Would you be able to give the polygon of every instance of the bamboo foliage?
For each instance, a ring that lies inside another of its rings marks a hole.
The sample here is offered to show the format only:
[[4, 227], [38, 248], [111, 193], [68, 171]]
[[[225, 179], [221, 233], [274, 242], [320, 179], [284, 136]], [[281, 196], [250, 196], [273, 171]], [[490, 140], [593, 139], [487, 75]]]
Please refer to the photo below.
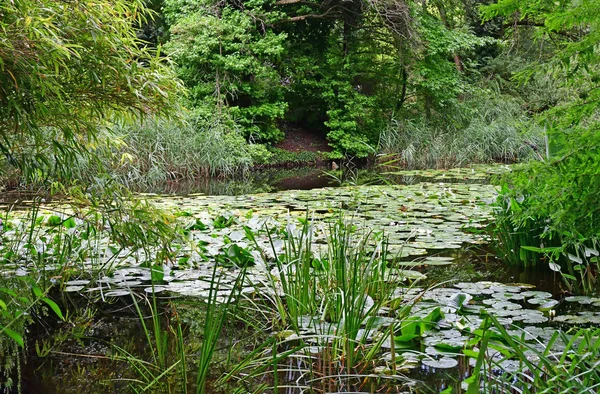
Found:
[[168, 66], [159, 55], [146, 48], [136, 35], [134, 27], [152, 16], [144, 7], [142, 1], [103, 1], [78, 0], [66, 2], [55, 0], [15, 0], [2, 2], [0, 6], [0, 129], [0, 150], [8, 163], [20, 169], [25, 176], [46, 178], [52, 172], [65, 176], [69, 166], [77, 157], [94, 150], [99, 130], [109, 117], [122, 116], [137, 118], [149, 113], [169, 114], [176, 104], [174, 98], [180, 90], [180, 83], [170, 74]]

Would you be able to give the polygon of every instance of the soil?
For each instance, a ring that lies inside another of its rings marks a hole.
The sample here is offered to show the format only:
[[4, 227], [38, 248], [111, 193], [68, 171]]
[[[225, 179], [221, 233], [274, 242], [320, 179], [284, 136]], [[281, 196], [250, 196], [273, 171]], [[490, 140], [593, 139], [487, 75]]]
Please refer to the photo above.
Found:
[[295, 152], [303, 152], [307, 151], [312, 152], [329, 152], [333, 149], [328, 144], [325, 136], [323, 132], [311, 130], [288, 124], [287, 124], [282, 127], [285, 133], [284, 140], [275, 145], [275, 147], [288, 151]]

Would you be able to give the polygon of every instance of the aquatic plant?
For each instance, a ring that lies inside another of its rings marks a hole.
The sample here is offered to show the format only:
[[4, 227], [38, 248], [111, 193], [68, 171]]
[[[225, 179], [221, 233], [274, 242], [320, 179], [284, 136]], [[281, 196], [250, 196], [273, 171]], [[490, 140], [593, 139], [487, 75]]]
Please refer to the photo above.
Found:
[[471, 376], [465, 381], [468, 385], [466, 394], [477, 393], [512, 392], [529, 393], [564, 392], [591, 393], [597, 392], [600, 387], [600, 375], [598, 367], [600, 363], [600, 331], [596, 328], [578, 328], [565, 332], [558, 330], [552, 330], [551, 335], [543, 341], [537, 340], [529, 333], [530, 329], [524, 328], [510, 330], [493, 315], [489, 315], [483, 324], [476, 340], [470, 343], [479, 347], [475, 350], [464, 350], [465, 354], [477, 360]]
[[[389, 267], [385, 237], [361, 231], [351, 222], [338, 218], [324, 229], [305, 219], [301, 221], [300, 228], [290, 223], [284, 230], [286, 235], [282, 252], [278, 254], [273, 239], [271, 244], [276, 257], [274, 270], [270, 280], [262, 284], [267, 288], [257, 287], [258, 294], [265, 294], [272, 308], [273, 334], [268, 343], [251, 354], [221, 380], [226, 381], [233, 379], [243, 370], [244, 376], [238, 379], [240, 383], [253, 381], [270, 370], [271, 386], [274, 391], [288, 387], [300, 387], [318, 390], [348, 390], [372, 385], [367, 377], [374, 366], [381, 363], [382, 344], [394, 336], [393, 317], [402, 320], [408, 312], [410, 303], [397, 303], [393, 295], [399, 284], [408, 279], [401, 269]], [[326, 231], [326, 243], [320, 252], [312, 249], [313, 234]], [[406, 382], [406, 378], [397, 374], [394, 368], [383, 380]], [[291, 382], [293, 376], [300, 380]]]
[[[125, 378], [130, 389], [134, 392], [151, 392], [172, 393], [184, 391], [187, 384], [186, 355], [183, 346], [183, 332], [176, 313], [173, 314], [174, 323], [166, 323], [167, 327], [163, 329], [163, 314], [158, 307], [156, 295], [152, 295], [150, 299], [143, 297], [150, 315], [151, 325], [146, 325], [146, 317], [137, 299], [139, 295], [132, 292], [131, 298], [146, 340], [145, 344], [150, 355], [149, 362], [140, 354], [133, 354], [123, 347], [116, 344], [111, 344], [116, 351], [115, 360], [126, 362], [130, 369], [134, 374], [135, 378]], [[180, 380], [173, 380], [173, 375], [177, 375]]]

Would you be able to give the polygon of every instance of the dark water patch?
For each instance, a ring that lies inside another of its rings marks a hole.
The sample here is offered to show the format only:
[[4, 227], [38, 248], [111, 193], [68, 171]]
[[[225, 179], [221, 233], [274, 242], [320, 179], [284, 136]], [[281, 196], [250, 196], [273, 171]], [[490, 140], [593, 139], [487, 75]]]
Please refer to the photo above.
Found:
[[548, 269], [543, 269], [532, 267], [526, 267], [510, 265], [498, 258], [491, 247], [485, 243], [480, 245], [464, 245], [459, 249], [451, 249], [436, 251], [431, 256], [447, 257], [452, 258], [452, 264], [441, 266], [427, 264], [426, 257], [413, 259], [415, 262], [424, 261], [423, 265], [418, 267], [419, 271], [427, 276], [426, 283], [432, 285], [446, 282], [485, 281], [492, 281], [509, 284], [514, 283], [520, 283], [532, 285], [538, 290], [551, 293], [554, 298], [560, 299], [570, 295], [569, 291], [560, 275]]
[[288, 190], [307, 190], [328, 187], [371, 185], [413, 185], [423, 182], [434, 182], [450, 184], [488, 184], [491, 176], [507, 171], [510, 167], [502, 165], [474, 166], [466, 168], [443, 170], [388, 171], [380, 167], [367, 166], [363, 167], [352, 164], [341, 166], [334, 170], [328, 165], [316, 165], [292, 168], [267, 168], [254, 170], [242, 176], [226, 177], [212, 177], [193, 180], [179, 180], [169, 181], [161, 184], [134, 189], [134, 191], [160, 194], [185, 195], [197, 193], [209, 195], [239, 195], [281, 191]]
[[194, 180], [182, 180], [170, 181], [163, 184], [154, 185], [133, 189], [138, 192], [172, 195], [204, 194], [209, 195], [240, 195], [275, 192], [285, 190], [305, 190], [326, 187], [331, 187], [341, 185], [335, 179], [327, 175], [328, 166], [308, 166], [295, 168], [267, 168], [253, 171], [243, 175], [223, 178], [217, 177], [201, 178]]

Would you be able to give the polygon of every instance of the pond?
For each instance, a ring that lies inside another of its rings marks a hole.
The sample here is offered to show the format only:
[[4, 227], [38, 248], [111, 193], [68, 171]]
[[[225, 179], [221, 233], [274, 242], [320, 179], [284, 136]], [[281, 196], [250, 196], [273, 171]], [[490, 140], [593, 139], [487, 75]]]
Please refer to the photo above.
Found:
[[[461, 382], [470, 375], [476, 360], [465, 356], [488, 313], [531, 343], [546, 344], [557, 328], [600, 323], [600, 298], [565, 295], [559, 280], [549, 272], [510, 270], [497, 261], [486, 243], [496, 189], [486, 181], [491, 174], [509, 170], [504, 165], [440, 171], [396, 172], [394, 184], [315, 188], [304, 181], [279, 184], [307, 189], [236, 195], [143, 195], [155, 206], [171, 213], [186, 230], [186, 242], [154, 250], [134, 249], [111, 242], [106, 234], [83, 232], [84, 222], [72, 216], [72, 209], [53, 202], [35, 213], [40, 226], [33, 235], [18, 231], [26, 223], [21, 212], [6, 216], [3, 238], [12, 242], [14, 256], [0, 267], [2, 277], [24, 277], [43, 270], [43, 279], [55, 283], [52, 295], [70, 315], [66, 323], [46, 317], [45, 322], [31, 327], [22, 372], [24, 392], [126, 392], [146, 389], [156, 392], [233, 392], [234, 388], [245, 387], [246, 392], [376, 392], [439, 392], [452, 386], [460, 390]], [[43, 267], [31, 259], [33, 247], [48, 257]], [[498, 358], [498, 368], [515, 371], [515, 360]], [[69, 250], [60, 249], [57, 239], [68, 240]], [[223, 310], [236, 317], [220, 321]], [[210, 343], [213, 351], [207, 365], [205, 358]], [[74, 256], [61, 261], [57, 256]]]

